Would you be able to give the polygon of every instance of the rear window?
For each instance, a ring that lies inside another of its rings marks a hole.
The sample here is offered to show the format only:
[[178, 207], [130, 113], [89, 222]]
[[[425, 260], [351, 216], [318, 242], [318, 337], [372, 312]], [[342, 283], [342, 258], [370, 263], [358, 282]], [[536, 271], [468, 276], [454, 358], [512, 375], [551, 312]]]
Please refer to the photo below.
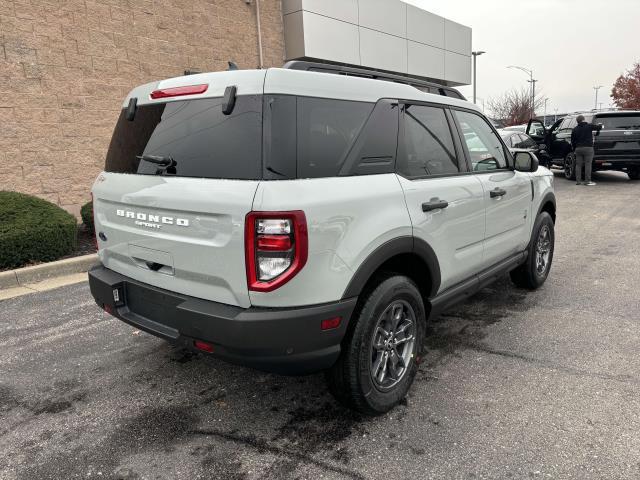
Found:
[[[120, 114], [106, 158], [105, 170], [109, 172], [153, 175], [159, 173], [173, 176], [233, 179], [257, 179], [261, 178], [262, 130], [262, 96], [238, 96], [233, 112], [229, 115], [222, 114], [222, 98], [188, 100], [138, 106], [133, 122], [126, 119], [124, 109]], [[156, 164], [136, 158], [143, 155], [170, 157], [176, 164], [170, 168], [159, 168]]]
[[599, 123], [603, 124], [603, 130], [640, 130], [640, 115], [636, 114], [632, 114], [630, 115], [613, 115], [609, 116], [605, 115], [596, 117], [595, 123]]

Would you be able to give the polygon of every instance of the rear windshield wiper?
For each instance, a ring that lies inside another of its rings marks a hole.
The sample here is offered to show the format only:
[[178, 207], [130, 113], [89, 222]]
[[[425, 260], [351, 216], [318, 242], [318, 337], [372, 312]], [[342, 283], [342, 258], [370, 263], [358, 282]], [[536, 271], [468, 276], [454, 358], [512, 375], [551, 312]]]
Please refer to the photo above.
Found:
[[176, 164], [175, 160], [170, 156], [143, 155], [141, 155], [136, 157], [136, 158], [165, 167], [175, 166]]

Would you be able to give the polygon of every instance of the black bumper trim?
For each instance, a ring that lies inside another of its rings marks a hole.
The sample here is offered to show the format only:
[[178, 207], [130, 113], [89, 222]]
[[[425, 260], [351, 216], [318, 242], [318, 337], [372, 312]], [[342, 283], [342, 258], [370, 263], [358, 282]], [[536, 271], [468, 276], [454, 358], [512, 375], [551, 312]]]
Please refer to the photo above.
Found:
[[[213, 355], [231, 362], [275, 373], [290, 374], [310, 373], [328, 368], [338, 359], [341, 344], [357, 299], [353, 298], [327, 304], [282, 309], [251, 307], [246, 309], [179, 294], [142, 283], [98, 265], [89, 271], [90, 290], [98, 305], [111, 311], [112, 315], [133, 326], [171, 342], [193, 348], [193, 341], [198, 339], [215, 345]], [[320, 330], [321, 320], [341, 316], [342, 322], [338, 328], [325, 331]], [[113, 298], [113, 291], [116, 287], [124, 298], [116, 305]]]

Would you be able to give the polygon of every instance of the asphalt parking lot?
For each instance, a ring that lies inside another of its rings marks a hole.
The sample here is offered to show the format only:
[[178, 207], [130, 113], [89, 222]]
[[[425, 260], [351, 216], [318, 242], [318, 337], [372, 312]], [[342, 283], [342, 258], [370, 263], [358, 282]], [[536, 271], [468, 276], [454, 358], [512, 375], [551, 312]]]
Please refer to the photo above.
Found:
[[597, 187], [576, 186], [556, 172], [558, 215], [555, 262], [545, 287], [531, 294], [513, 287], [507, 277], [441, 317], [430, 327], [426, 358], [406, 402], [385, 416], [364, 419], [338, 406], [326, 391], [322, 375], [294, 378], [269, 375], [184, 352], [107, 316], [94, 304], [86, 282], [0, 302], [0, 479], [94, 478], [149, 479], [197, 478], [228, 479], [419, 478], [468, 479], [536, 478], [615, 479], [640, 478], [640, 216], [640, 185], [622, 174], [606, 173], [596, 175]]

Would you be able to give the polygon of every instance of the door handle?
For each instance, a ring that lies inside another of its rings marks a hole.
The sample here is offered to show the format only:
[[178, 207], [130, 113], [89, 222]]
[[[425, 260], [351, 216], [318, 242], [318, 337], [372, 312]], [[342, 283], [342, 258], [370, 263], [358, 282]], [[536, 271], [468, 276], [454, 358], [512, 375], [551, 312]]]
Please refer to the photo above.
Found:
[[441, 200], [436, 198], [422, 204], [422, 211], [425, 212], [433, 211], [434, 210], [447, 208], [449, 204], [447, 201]]
[[506, 190], [505, 190], [501, 188], [497, 187], [491, 191], [490, 192], [490, 197], [493, 198], [501, 197], [507, 194]]

